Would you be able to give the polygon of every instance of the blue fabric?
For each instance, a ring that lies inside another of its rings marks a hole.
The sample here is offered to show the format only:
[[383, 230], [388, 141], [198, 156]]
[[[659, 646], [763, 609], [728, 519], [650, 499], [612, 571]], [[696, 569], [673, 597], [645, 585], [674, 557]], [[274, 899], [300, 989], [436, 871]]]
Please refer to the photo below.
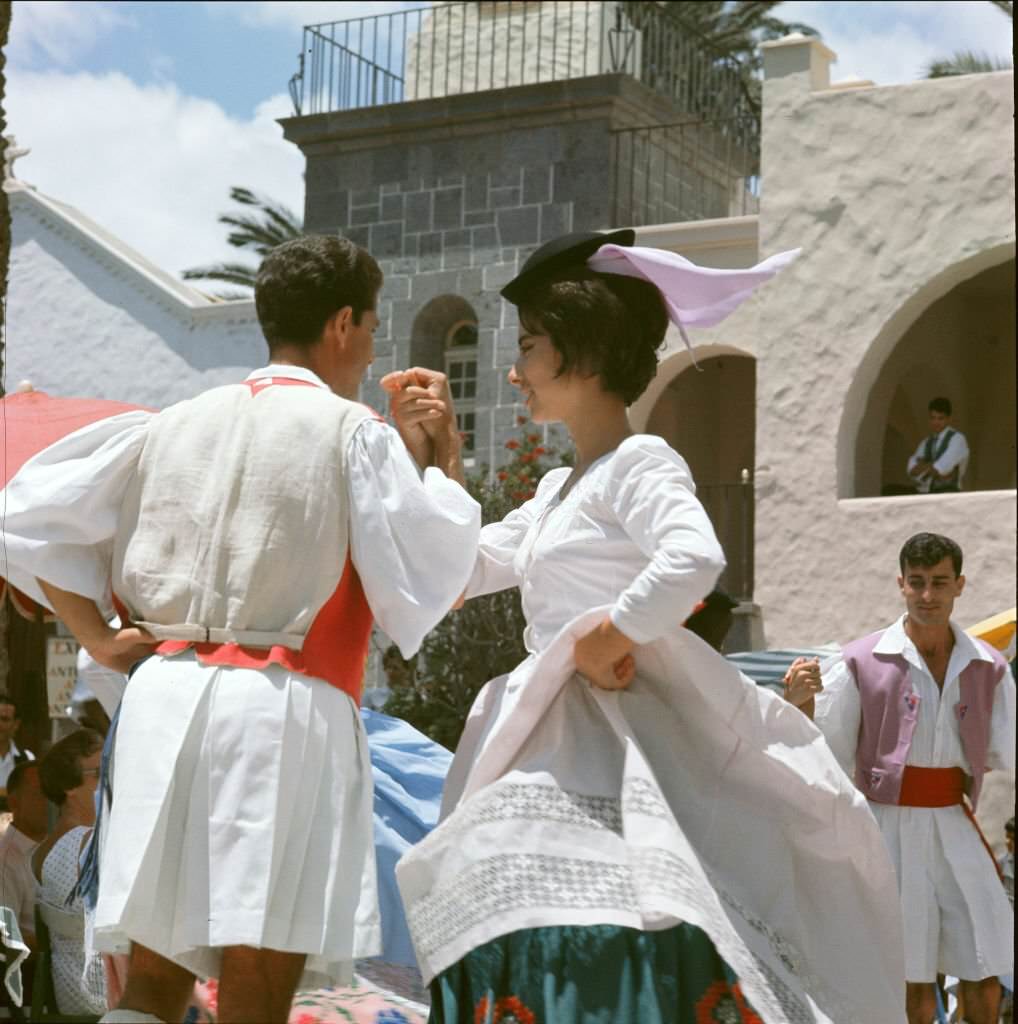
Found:
[[363, 707], [360, 713], [368, 736], [374, 787], [374, 833], [383, 942], [382, 960], [416, 967], [416, 961], [395, 876], [395, 864], [410, 847], [421, 840], [437, 824], [443, 786], [452, 758], [451, 753], [403, 721]]
[[70, 906], [79, 895], [89, 912], [94, 911], [98, 897], [100, 836], [105, 809], [112, 805], [112, 756], [121, 705], [118, 704], [110, 723], [101, 754], [99, 783], [94, 797], [96, 812], [95, 823], [91, 834], [79, 857], [79, 876], [77, 882], [68, 895], [66, 903]]

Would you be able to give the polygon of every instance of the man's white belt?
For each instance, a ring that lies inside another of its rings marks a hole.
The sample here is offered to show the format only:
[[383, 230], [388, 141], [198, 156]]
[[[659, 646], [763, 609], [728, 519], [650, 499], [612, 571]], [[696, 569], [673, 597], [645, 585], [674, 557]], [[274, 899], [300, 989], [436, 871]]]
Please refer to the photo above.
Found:
[[303, 646], [306, 635], [302, 634], [208, 627], [188, 623], [167, 625], [135, 620], [132, 624], [145, 630], [160, 641], [183, 641], [191, 643], [232, 644], [262, 648], [280, 646], [299, 651]]

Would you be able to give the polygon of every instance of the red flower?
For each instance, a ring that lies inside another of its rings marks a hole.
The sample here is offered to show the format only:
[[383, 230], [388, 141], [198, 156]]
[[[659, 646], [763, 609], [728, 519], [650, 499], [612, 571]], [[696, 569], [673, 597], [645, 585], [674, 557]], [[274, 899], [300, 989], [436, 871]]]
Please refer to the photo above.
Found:
[[531, 453], [521, 453], [517, 458], [519, 462], [526, 464], [532, 462], [534, 459], [534, 455]]
[[532, 454], [534, 457], [538, 457], [542, 456], [546, 454], [546, 449], [542, 446], [538, 446], [533, 449]]
[[716, 981], [708, 988], [695, 1008], [696, 1024], [763, 1024], [762, 1020], [748, 1005], [738, 983], [730, 985], [725, 981]]
[[520, 446], [520, 442], [514, 439], [511, 439], [505, 443], [505, 447], [510, 450], [517, 450]]
[[501, 481], [507, 480], [509, 475], [506, 471], [499, 471], [497, 474], [497, 479]]
[[532, 444], [537, 444], [541, 439], [539, 434], [529, 434], [527, 440]]
[[[490, 1019], [492, 1024], [535, 1024], [536, 1019], [534, 1014], [516, 996], [508, 996], [497, 999], [494, 1005], [494, 1011]], [[489, 1001], [487, 997], [483, 997], [476, 1006], [474, 1018], [475, 1024], [488, 1024]]]
[[518, 415], [516, 421], [518, 426], [522, 426], [528, 422], [528, 418], [526, 416]]

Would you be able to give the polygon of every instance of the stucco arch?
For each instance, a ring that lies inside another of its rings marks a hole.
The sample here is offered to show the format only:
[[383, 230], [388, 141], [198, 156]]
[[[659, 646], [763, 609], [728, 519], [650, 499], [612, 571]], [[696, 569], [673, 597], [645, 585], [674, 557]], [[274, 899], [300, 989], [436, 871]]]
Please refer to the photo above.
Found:
[[851, 498], [859, 495], [858, 459], [860, 455], [883, 450], [885, 422], [868, 422], [866, 416], [872, 394], [880, 379], [886, 363], [906, 334], [926, 310], [957, 287], [982, 272], [1015, 259], [1015, 242], [1009, 241], [989, 248], [943, 268], [908, 298], [886, 322], [874, 338], [859, 363], [846, 393], [840, 420], [837, 441], [837, 486], [839, 498]]
[[752, 352], [726, 344], [696, 345], [692, 353], [684, 347], [665, 356], [659, 364], [656, 374], [645, 392], [632, 406], [629, 411], [629, 421], [634, 432], [644, 432], [651, 414], [662, 394], [667, 388], [680, 374], [694, 365], [694, 354], [697, 361], [728, 355], [733, 356], [756, 358]]
[[684, 349], [669, 356], [662, 363], [652, 385], [631, 412], [630, 419], [635, 430], [661, 436], [686, 459], [697, 486], [697, 493], [713, 524], [726, 555], [728, 567], [719, 584], [733, 594], [747, 599], [752, 593], [753, 528], [756, 409], [756, 358], [750, 353], [729, 344], [696, 346], [694, 367], [693, 354]]

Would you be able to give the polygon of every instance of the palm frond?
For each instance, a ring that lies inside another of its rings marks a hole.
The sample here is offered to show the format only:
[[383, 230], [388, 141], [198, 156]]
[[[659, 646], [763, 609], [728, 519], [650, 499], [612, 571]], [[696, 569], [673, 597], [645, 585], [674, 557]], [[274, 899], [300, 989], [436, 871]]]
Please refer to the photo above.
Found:
[[200, 267], [189, 268], [182, 271], [182, 277], [186, 280], [209, 280], [244, 286], [253, 288], [257, 272], [256, 267], [240, 263], [219, 263]]
[[936, 59], [927, 65], [923, 77], [930, 79], [984, 73], [1007, 70], [1012, 67], [1011, 63], [990, 56], [989, 54], [972, 51], [957, 51], [951, 57]]

